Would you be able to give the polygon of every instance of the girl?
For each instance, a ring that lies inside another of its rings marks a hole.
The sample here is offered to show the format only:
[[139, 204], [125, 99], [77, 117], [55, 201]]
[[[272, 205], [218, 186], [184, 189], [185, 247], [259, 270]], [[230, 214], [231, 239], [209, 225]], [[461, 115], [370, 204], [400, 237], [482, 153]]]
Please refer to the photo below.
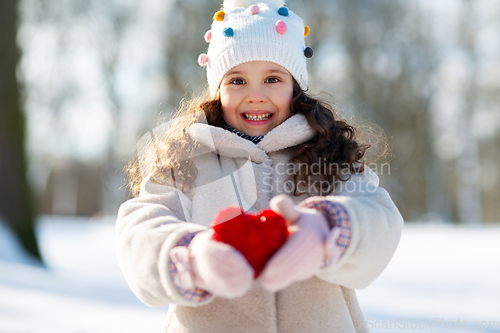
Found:
[[[332, 107], [307, 95], [306, 58], [312, 57], [312, 49], [305, 47], [304, 38], [310, 31], [298, 16], [284, 7], [282, 1], [225, 0], [224, 9], [215, 14], [212, 28], [204, 37], [209, 43], [208, 53], [199, 56], [199, 64], [208, 66], [207, 72], [210, 95], [183, 105], [174, 121], [157, 129], [138, 145], [138, 158], [130, 168], [133, 190], [140, 195], [124, 203], [120, 208], [117, 221], [117, 250], [121, 268], [132, 291], [148, 306], [169, 305], [165, 332], [367, 332], [366, 324], [357, 302], [354, 289], [366, 287], [385, 269], [398, 244], [403, 220], [387, 192], [378, 186], [378, 177], [361, 162], [368, 146], [357, 143], [354, 128], [335, 117]], [[237, 204], [246, 212], [256, 212], [270, 207], [288, 221], [291, 234], [285, 243], [268, 262], [256, 280], [252, 269], [240, 252], [230, 246], [212, 239], [212, 229], [208, 228], [219, 210]]]

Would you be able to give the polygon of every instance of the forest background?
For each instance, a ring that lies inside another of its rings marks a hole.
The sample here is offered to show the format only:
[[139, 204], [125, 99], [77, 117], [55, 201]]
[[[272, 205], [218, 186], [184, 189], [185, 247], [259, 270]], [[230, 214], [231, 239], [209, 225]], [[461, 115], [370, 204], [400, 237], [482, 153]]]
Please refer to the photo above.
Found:
[[[90, 216], [114, 216], [120, 203], [129, 197], [124, 181], [123, 168], [133, 154], [135, 145], [141, 137], [174, 111], [183, 97], [203, 88], [206, 72], [197, 62], [197, 56], [208, 48], [202, 36], [210, 27], [213, 14], [220, 9], [219, 1], [199, 0], [85, 0], [81, 1], [29, 0], [2, 0], [0, 13], [3, 28], [0, 34], [0, 175], [4, 190], [0, 192], [0, 215], [16, 232], [30, 253], [39, 255], [32, 227], [39, 215]], [[310, 89], [336, 104], [342, 117], [378, 125], [387, 135], [393, 155], [378, 161], [382, 186], [388, 190], [406, 220], [475, 225], [485, 225], [500, 221], [500, 111], [500, 2], [492, 0], [344, 1], [320, 0], [301, 1], [289, 0], [287, 6], [302, 17], [312, 30], [305, 43], [316, 51], [309, 62]]]

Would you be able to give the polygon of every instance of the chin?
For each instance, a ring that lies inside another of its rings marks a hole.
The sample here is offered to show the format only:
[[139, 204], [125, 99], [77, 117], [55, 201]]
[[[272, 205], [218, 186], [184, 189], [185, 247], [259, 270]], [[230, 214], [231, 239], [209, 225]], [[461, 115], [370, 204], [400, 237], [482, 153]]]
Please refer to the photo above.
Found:
[[247, 132], [242, 132], [248, 135], [253, 137], [258, 136], [266, 135], [269, 131], [251, 131]]

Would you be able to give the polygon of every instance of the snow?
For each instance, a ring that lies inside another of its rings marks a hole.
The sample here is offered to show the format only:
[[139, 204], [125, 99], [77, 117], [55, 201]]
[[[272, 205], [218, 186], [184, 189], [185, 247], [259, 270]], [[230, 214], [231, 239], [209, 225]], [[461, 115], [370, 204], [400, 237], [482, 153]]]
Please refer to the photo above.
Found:
[[[358, 291], [358, 297], [366, 319], [373, 318], [372, 323], [379, 321], [379, 328], [385, 322], [392, 321], [401, 322], [405, 332], [411, 332], [407, 321], [426, 327], [423, 323], [434, 323], [437, 331], [444, 332], [448, 330], [441, 330], [442, 324], [446, 329], [445, 320], [451, 333], [460, 327], [460, 332], [478, 332], [473, 328], [476, 321], [479, 327], [492, 321], [490, 330], [482, 329], [480, 331], [500, 332], [500, 281], [499, 277], [500, 259], [500, 229], [497, 225], [481, 228], [467, 227], [455, 227], [451, 225], [413, 224], [407, 223], [404, 228], [399, 247], [389, 265], [377, 280], [364, 290]], [[383, 329], [372, 329], [373, 332], [387, 332]]]
[[[37, 233], [47, 268], [38, 266], [24, 253], [7, 228], [0, 223], [0, 333], [54, 333], [161, 332], [167, 307], [150, 308], [141, 303], [130, 291], [120, 272], [114, 248], [114, 218], [80, 219], [64, 217], [42, 217], [37, 224]], [[360, 304], [372, 332], [411, 332], [422, 331], [451, 332], [458, 329], [462, 332], [500, 332], [500, 286], [498, 270], [500, 266], [500, 226], [477, 228], [427, 224], [412, 224], [406, 223], [400, 245], [388, 267], [377, 280], [364, 290], [357, 291]]]
[[31, 265], [31, 260], [22, 251], [5, 227], [0, 228], [0, 333], [70, 333], [161, 332], [167, 307], [150, 308], [143, 304], [132, 294], [122, 276], [116, 258], [114, 248], [114, 219], [95, 220], [53, 217], [42, 217], [38, 223], [37, 232], [41, 249], [48, 269]]
[[21, 246], [15, 238], [12, 231], [5, 225], [0, 217], [0, 262], [17, 262], [26, 264], [37, 265], [37, 262], [24, 254]]

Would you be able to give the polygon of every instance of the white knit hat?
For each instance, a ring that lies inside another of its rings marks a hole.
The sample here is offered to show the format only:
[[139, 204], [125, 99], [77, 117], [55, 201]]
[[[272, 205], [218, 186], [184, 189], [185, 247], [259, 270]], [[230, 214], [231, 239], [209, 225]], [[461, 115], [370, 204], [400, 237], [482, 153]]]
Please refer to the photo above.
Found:
[[309, 27], [305, 26], [301, 18], [283, 6], [285, 0], [224, 0], [223, 9], [215, 14], [211, 29], [205, 35], [205, 40], [210, 43], [207, 54], [201, 54], [197, 60], [201, 66], [207, 65], [207, 74], [211, 96], [214, 97], [225, 74], [237, 65], [252, 61], [269, 61], [286, 68], [305, 91], [307, 89], [308, 77], [306, 59], [312, 56], [313, 52], [310, 47], [305, 47], [304, 37], [309, 33]]

